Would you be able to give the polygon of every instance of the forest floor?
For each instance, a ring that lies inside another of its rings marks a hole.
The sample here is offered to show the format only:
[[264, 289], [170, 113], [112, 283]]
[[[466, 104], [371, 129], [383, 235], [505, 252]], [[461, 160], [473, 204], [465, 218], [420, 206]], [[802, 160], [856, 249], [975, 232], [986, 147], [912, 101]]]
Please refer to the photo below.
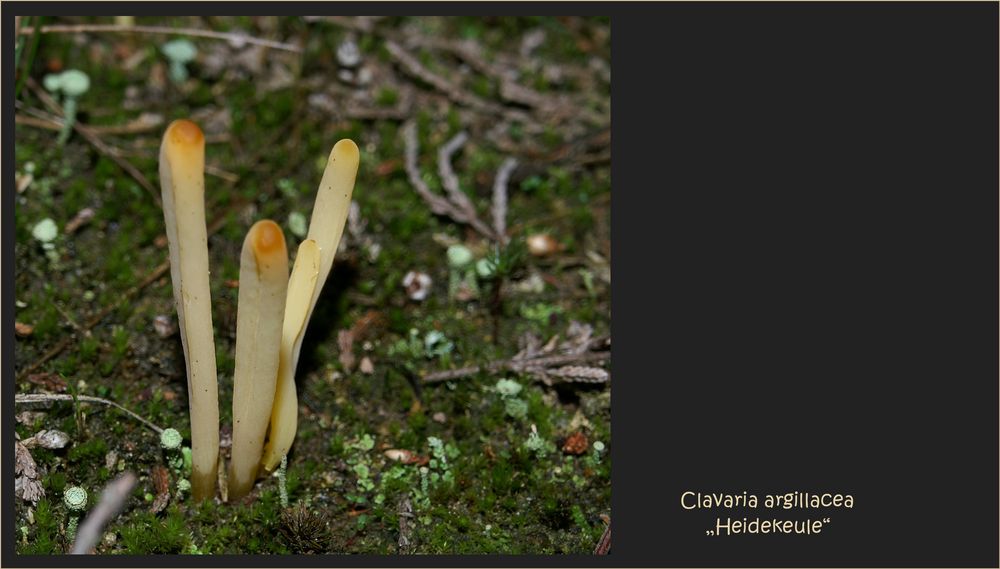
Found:
[[[188, 553], [509, 553], [593, 553], [611, 519], [610, 346], [610, 22], [608, 18], [351, 18], [198, 17], [117, 23], [235, 34], [235, 38], [87, 27], [114, 24], [111, 18], [23, 18], [16, 111], [16, 404], [17, 462], [16, 536], [17, 554], [62, 554], [69, 550], [64, 489], [83, 486], [93, 512], [104, 487], [122, 472], [134, 472], [138, 482], [95, 546], [99, 554]], [[230, 440], [240, 249], [251, 223], [268, 217], [280, 223], [294, 256], [330, 150], [337, 139], [352, 138], [362, 151], [353, 208], [341, 249], [307, 330], [297, 371], [299, 427], [286, 472], [288, 507], [282, 507], [278, 477], [261, 478], [247, 499], [231, 503], [221, 495], [198, 505], [175, 490], [184, 469], [172, 469], [154, 428], [109, 405], [77, 399], [84, 395], [114, 402], [159, 428], [176, 427], [190, 444], [185, 368], [172, 294], [156, 160], [165, 125], [178, 118], [194, 119], [206, 133], [206, 201], [224, 459]], [[46, 91], [44, 77], [70, 69], [85, 71], [91, 88], [77, 99], [76, 128], [61, 146], [64, 100]], [[497, 266], [492, 278], [449, 267], [447, 250], [457, 244]], [[161, 46], [186, 36], [198, 49], [183, 78], [172, 72]], [[431, 277], [427, 292], [402, 285], [410, 271]]]

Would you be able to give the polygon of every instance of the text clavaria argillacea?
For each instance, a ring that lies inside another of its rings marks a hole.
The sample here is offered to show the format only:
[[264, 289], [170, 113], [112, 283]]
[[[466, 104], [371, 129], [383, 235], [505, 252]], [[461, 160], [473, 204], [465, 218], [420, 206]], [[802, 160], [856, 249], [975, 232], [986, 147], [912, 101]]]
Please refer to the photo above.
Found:
[[[848, 494], [826, 492], [814, 493], [797, 491], [778, 494], [765, 494], [759, 497], [746, 491], [734, 494], [724, 493], [704, 493], [692, 491], [684, 491], [680, 497], [680, 505], [685, 510], [736, 509], [756, 509], [760, 507], [773, 510], [854, 509], [854, 497]], [[786, 519], [762, 517], [717, 517], [713, 527], [705, 531], [706, 536], [724, 536], [742, 534], [790, 534], [811, 535], [820, 534], [831, 520], [829, 517], [800, 519]]]

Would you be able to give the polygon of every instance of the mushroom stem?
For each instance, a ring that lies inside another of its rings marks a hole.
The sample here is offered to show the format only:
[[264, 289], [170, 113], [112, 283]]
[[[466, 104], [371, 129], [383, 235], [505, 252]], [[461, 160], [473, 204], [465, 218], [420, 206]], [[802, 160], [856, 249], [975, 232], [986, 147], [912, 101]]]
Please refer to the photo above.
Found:
[[204, 136], [199, 127], [189, 120], [173, 121], [165, 132], [160, 152], [160, 172], [163, 206], [169, 250], [172, 283], [186, 365], [191, 423], [192, 457], [192, 496], [197, 502], [215, 494], [219, 445], [219, 417], [215, 346], [213, 333], [209, 278], [209, 268], [204, 197]]
[[247, 234], [242, 250], [237, 320], [236, 360], [234, 378], [233, 405], [233, 432], [232, 455], [228, 480], [228, 495], [231, 500], [239, 499], [249, 492], [255, 481], [275, 395], [283, 321], [288, 283], [288, 253], [281, 228], [270, 219], [256, 223]]
[[[290, 449], [297, 429], [297, 397], [294, 378], [304, 332], [328, 276], [346, 223], [360, 159], [358, 146], [348, 138], [336, 142], [330, 154], [315, 201], [307, 237], [303, 244], [313, 241], [319, 259], [310, 259], [299, 268], [300, 259], [297, 255], [289, 285], [282, 336], [282, 346], [274, 408], [272, 412], [268, 445], [265, 450], [263, 467], [271, 472]], [[300, 282], [295, 284], [296, 271], [301, 271]], [[306, 267], [315, 264], [315, 277]], [[312, 287], [308, 286], [308, 281], [313, 281]], [[303, 253], [300, 245], [299, 256]]]
[[64, 121], [57, 142], [60, 146], [64, 145], [72, 132], [76, 117], [77, 109], [77, 102], [75, 98], [67, 95], [65, 98], [63, 111], [64, 117]]

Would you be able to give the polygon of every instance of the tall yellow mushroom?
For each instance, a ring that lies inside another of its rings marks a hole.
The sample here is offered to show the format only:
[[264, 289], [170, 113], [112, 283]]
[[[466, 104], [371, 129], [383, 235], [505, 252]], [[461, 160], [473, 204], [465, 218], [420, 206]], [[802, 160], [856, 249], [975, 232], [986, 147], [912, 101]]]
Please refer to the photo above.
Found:
[[283, 325], [277, 384], [270, 425], [269, 438], [261, 465], [268, 471], [273, 471], [290, 449], [297, 429], [297, 396], [295, 384], [295, 373], [305, 329], [331, 269], [347, 218], [359, 163], [359, 151], [357, 145], [347, 138], [336, 143], [330, 154], [315, 201], [306, 240], [300, 245], [290, 278]]
[[215, 346], [213, 331], [209, 279], [209, 266], [204, 197], [204, 168], [205, 140], [201, 129], [190, 120], [177, 120], [169, 125], [163, 137], [159, 159], [159, 169], [173, 290], [186, 366], [191, 424], [192, 454], [192, 496], [196, 501], [215, 496], [219, 448], [219, 417]]
[[232, 452], [228, 480], [228, 497], [232, 500], [239, 499], [250, 491], [256, 478], [266, 432], [274, 400], [287, 289], [289, 283], [287, 246], [281, 228], [272, 220], [262, 220], [253, 225], [247, 235], [242, 249], [239, 288], [233, 403], [233, 433]]

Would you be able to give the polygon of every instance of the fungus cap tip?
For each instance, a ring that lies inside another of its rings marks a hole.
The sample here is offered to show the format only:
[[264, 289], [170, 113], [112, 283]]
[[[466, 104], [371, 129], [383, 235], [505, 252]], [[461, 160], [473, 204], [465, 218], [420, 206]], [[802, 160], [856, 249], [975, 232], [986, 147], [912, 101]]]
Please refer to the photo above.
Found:
[[360, 153], [358, 147], [354, 141], [350, 139], [340, 139], [334, 146], [331, 152], [330, 159], [333, 160], [339, 159], [348, 160], [358, 160]]
[[204, 136], [202, 130], [192, 121], [185, 119], [179, 119], [171, 123], [167, 130], [167, 138], [169, 142], [175, 145], [188, 146], [200, 145], [204, 143]]
[[273, 220], [263, 220], [255, 223], [254, 240], [253, 245], [258, 252], [267, 254], [275, 251], [284, 246], [284, 239], [282, 230]]

